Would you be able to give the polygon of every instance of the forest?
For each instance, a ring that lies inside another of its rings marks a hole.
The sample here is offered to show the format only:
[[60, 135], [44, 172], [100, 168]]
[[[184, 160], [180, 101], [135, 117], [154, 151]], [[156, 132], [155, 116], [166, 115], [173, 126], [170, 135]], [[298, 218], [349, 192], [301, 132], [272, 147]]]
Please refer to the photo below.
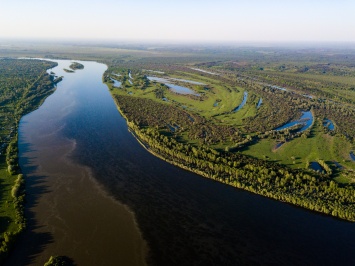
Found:
[[[132, 131], [142, 144], [155, 155], [178, 166], [223, 183], [250, 191], [264, 196], [351, 221], [355, 220], [354, 197], [355, 163], [350, 156], [354, 148], [354, 117], [355, 112], [353, 88], [355, 84], [355, 67], [348, 61], [342, 61], [342, 55], [328, 62], [326, 56], [301, 57], [291, 54], [286, 57], [278, 56], [271, 57], [250, 53], [237, 60], [216, 60], [196, 63], [197, 59], [189, 61], [185, 58], [142, 58], [108, 63], [109, 67], [102, 79], [108, 85], [120, 111], [125, 117]], [[300, 120], [304, 112], [308, 112], [312, 118], [307, 129], [301, 130], [310, 118]], [[293, 121], [299, 121], [286, 128], [281, 127]], [[178, 89], [184, 88], [185, 93]]]
[[69, 67], [70, 67], [70, 69], [74, 70], [74, 71], [78, 69], [81, 70], [79, 69], [84, 69], [84, 65], [77, 62], [73, 62]]
[[18, 163], [17, 130], [21, 117], [37, 108], [44, 100], [49, 95], [54, 92], [55, 84], [62, 79], [47, 73], [48, 69], [55, 67], [57, 63], [47, 61], [19, 59], [0, 59], [0, 124], [0, 185], [0, 207], [1, 211], [0, 220], [0, 263], [4, 260], [18, 235], [26, 228], [26, 221], [24, 215], [25, 189], [24, 185], [25, 181]]
[[[354, 154], [355, 94], [355, 53], [350, 50], [314, 49], [240, 48], [162, 48], [116, 49], [94, 48], [77, 50], [50, 48], [43, 50], [26, 50], [26, 56], [37, 56], [49, 58], [70, 59], [73, 64], [65, 71], [72, 72], [82, 69], [75, 60], [94, 60], [106, 64], [108, 68], [102, 77], [120, 112], [127, 122], [129, 129], [138, 142], [154, 155], [176, 166], [217, 182], [289, 204], [351, 222], [355, 222], [355, 158]], [[17, 131], [21, 116], [37, 108], [63, 78], [46, 73], [56, 63], [34, 60], [0, 59], [1, 152], [0, 161], [1, 166], [0, 207], [3, 211], [0, 218], [0, 262], [4, 259], [17, 237], [27, 227], [23, 208], [25, 199], [25, 179], [18, 164]], [[23, 54], [23, 50], [14, 52], [0, 46], [0, 55]], [[59, 257], [52, 257], [48, 263], [56, 263]], [[302, 118], [306, 112], [311, 118]]]

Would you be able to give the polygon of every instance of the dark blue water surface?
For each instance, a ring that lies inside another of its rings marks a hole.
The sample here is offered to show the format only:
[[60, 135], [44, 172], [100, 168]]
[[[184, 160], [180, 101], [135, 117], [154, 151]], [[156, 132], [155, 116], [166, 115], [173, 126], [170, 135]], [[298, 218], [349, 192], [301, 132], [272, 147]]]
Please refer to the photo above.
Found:
[[310, 168], [316, 171], [322, 172], [323, 173], [325, 172], [321, 165], [317, 162], [311, 162], [310, 164]]
[[303, 124], [303, 125], [298, 131], [298, 132], [302, 132], [310, 128], [313, 123], [313, 119], [314, 119], [311, 111], [305, 111], [307, 112], [302, 112], [302, 115], [300, 119], [293, 121], [287, 123], [280, 127], [275, 129], [275, 130], [279, 131], [296, 125], [299, 124]]
[[234, 109], [233, 108], [232, 112], [236, 112], [238, 111], [246, 104], [248, 96], [248, 92], [246, 90], [243, 95], [243, 99], [241, 104]]
[[334, 124], [331, 120], [327, 119], [326, 118], [323, 122], [323, 126], [327, 127], [329, 130], [333, 131], [335, 128]]
[[[173, 166], [152, 155], [143, 148], [127, 129], [126, 121], [121, 117], [106, 87], [92, 81], [89, 76], [96, 77], [99, 81], [105, 69], [95, 67], [95, 63], [85, 64], [85, 69], [74, 74], [76, 87], [66, 93], [67, 101], [73, 101], [73, 107], [67, 110], [67, 115], [63, 117], [61, 126], [65, 137], [74, 140], [76, 144], [71, 156], [72, 162], [89, 167], [95, 180], [108, 193], [118, 201], [128, 206], [135, 215], [137, 223], [149, 247], [150, 252], [148, 262], [155, 265], [355, 265], [355, 224], [339, 220], [243, 191], [205, 178]], [[101, 240], [96, 244], [103, 249], [112, 244]], [[98, 222], [97, 227], [105, 229], [105, 224]], [[69, 227], [65, 231], [68, 235], [73, 234]], [[46, 106], [46, 112], [53, 112], [50, 106]], [[90, 211], [91, 206], [87, 205], [82, 208]], [[100, 257], [99, 252], [91, 257]], [[128, 239], [118, 239], [123, 243]], [[92, 75], [97, 70], [99, 75]], [[58, 202], [65, 199], [58, 197]], [[120, 227], [119, 220], [116, 227]], [[70, 183], [67, 188], [71, 190]]]

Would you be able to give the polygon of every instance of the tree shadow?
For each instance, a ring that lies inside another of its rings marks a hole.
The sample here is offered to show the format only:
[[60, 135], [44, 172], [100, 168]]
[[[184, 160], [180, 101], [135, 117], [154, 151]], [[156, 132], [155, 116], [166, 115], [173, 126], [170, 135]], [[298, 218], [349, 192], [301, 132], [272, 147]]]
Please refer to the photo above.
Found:
[[9, 227], [9, 225], [12, 221], [11, 217], [7, 216], [1, 216], [0, 219], [0, 232], [6, 232]]
[[[53, 243], [53, 235], [49, 232], [39, 232], [37, 231], [45, 229], [43, 225], [38, 224], [35, 217], [35, 213], [31, 209], [38, 204], [38, 200], [42, 194], [50, 192], [47, 186], [43, 184], [45, 179], [48, 177], [44, 176], [32, 176], [26, 179], [26, 194], [25, 213], [25, 217], [27, 222], [27, 226], [25, 231], [20, 235], [15, 244], [14, 249], [10, 252], [8, 257], [6, 260], [4, 265], [26, 265], [35, 263], [36, 256], [45, 250], [48, 244]], [[26, 170], [27, 173], [27, 167]]]
[[52, 259], [52, 264], [49, 265], [59, 265], [72, 266], [76, 266], [75, 262], [74, 261], [74, 260], [69, 257], [65, 256], [53, 256]]
[[22, 170], [26, 170], [26, 174], [30, 174], [35, 172], [37, 168], [37, 164], [36, 166], [33, 162], [34, 159], [35, 161], [36, 157], [32, 157], [26, 156], [27, 153], [31, 153], [35, 151], [36, 150], [31, 147], [34, 146], [28, 143], [22, 143], [19, 139], [19, 152], [20, 150], [19, 157], [19, 163], [21, 167]]

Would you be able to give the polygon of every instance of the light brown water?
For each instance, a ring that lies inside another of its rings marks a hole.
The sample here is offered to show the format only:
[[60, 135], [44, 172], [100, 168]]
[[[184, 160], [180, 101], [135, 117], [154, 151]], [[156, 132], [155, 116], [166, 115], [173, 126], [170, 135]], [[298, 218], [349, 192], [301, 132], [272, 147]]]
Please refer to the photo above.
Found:
[[[47, 99], [42, 107], [24, 118], [21, 123], [20, 134], [21, 165], [26, 176], [28, 201], [27, 215], [29, 219], [29, 229], [22, 237], [17, 248], [8, 261], [8, 265], [43, 265], [51, 255], [66, 255], [79, 265], [145, 265], [146, 244], [136, 224], [134, 215], [127, 207], [107, 195], [94, 179], [89, 168], [71, 162], [70, 156], [76, 146], [76, 141], [67, 139], [63, 135], [63, 131], [66, 127], [65, 118], [76, 109], [77, 102], [73, 96], [77, 83], [71, 79], [80, 79], [79, 72], [71, 75], [62, 73], [66, 76], [55, 93]], [[104, 65], [84, 63], [85, 67], [84, 71], [90, 71], [90, 67], [94, 68], [98, 65], [101, 69], [97, 70], [97, 79], [101, 84], [101, 76], [104, 70]], [[54, 71], [58, 74], [65, 64], [69, 65], [71, 61], [62, 62]]]
[[[107, 67], [96, 63], [83, 62], [85, 69], [72, 74], [62, 73], [65, 77], [56, 92], [48, 98], [41, 108], [22, 119], [20, 126], [20, 163], [27, 176], [29, 230], [25, 234], [10, 259], [8, 265], [41, 265], [51, 255], [65, 255], [71, 258], [79, 265], [136, 265], [144, 262], [146, 247], [130, 211], [118, 202], [126, 204], [134, 213], [141, 232], [149, 246], [148, 263], [155, 266], [214, 265], [355, 265], [355, 224], [325, 216], [224, 185], [172, 166], [148, 153], [128, 131], [126, 121], [120, 116], [108, 91], [101, 81], [101, 76]], [[107, 191], [116, 201], [106, 196]], [[63, 66], [54, 71], [60, 72]]]

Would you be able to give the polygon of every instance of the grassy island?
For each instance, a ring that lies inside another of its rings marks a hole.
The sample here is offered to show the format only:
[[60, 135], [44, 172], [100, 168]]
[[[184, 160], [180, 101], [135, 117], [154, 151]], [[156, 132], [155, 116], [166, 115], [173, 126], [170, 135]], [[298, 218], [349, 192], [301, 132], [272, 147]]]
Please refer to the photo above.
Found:
[[0, 124], [0, 191], [1, 195], [0, 202], [0, 263], [4, 260], [15, 241], [16, 237], [25, 229], [26, 225], [23, 206], [25, 194], [24, 185], [25, 181], [18, 164], [17, 132], [19, 123], [22, 116], [34, 110], [41, 105], [45, 98], [53, 92], [55, 88], [55, 83], [62, 79], [55, 79], [54, 75], [49, 75], [46, 71], [51, 68], [55, 67], [57, 63], [47, 61], [33, 60], [5, 59], [0, 59]]

